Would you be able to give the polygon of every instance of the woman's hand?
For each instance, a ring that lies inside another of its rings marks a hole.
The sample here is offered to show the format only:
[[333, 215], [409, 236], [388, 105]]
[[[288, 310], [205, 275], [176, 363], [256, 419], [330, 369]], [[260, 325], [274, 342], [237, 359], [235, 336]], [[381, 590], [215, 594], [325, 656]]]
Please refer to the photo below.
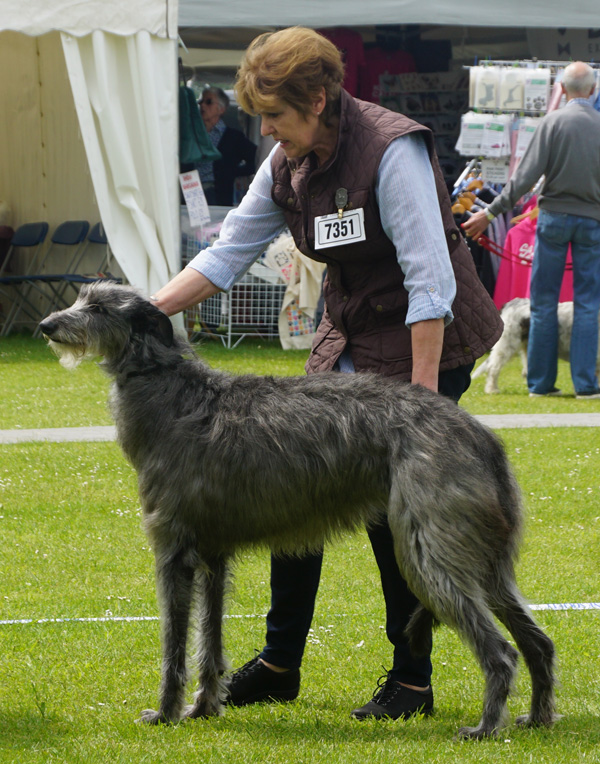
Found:
[[221, 290], [217, 287], [202, 274], [191, 267], [186, 267], [180, 272], [167, 284], [154, 294], [151, 299], [158, 308], [170, 316], [205, 300]]

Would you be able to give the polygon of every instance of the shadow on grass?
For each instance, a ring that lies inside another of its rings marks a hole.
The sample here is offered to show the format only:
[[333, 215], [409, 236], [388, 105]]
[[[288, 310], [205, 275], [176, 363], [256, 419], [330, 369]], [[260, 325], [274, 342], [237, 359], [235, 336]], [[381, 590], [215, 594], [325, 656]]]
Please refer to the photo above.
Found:
[[0, 751], [9, 750], [13, 751], [38, 749], [43, 750], [59, 745], [72, 734], [72, 725], [55, 712], [41, 714], [40, 710], [30, 711], [0, 709]]
[[[415, 717], [406, 721], [385, 721], [369, 720], [360, 722], [350, 719], [345, 709], [343, 717], [330, 708], [321, 708], [318, 703], [314, 708], [314, 715], [306, 708], [295, 712], [293, 706], [272, 705], [268, 710], [263, 706], [252, 709], [228, 709], [223, 717], [203, 720], [187, 720], [180, 724], [186, 729], [197, 729], [200, 734], [205, 731], [214, 742], [221, 736], [229, 738], [244, 735], [275, 747], [284, 740], [286, 744], [303, 743], [318, 740], [327, 745], [339, 744], [400, 742], [409, 745], [431, 744], [435, 747], [456, 744], [474, 745], [475, 741], [461, 740], [456, 737], [460, 727], [478, 724], [479, 717], [468, 710], [464, 713], [454, 709], [439, 710], [431, 718]], [[578, 751], [596, 751], [600, 742], [600, 721], [592, 714], [579, 714], [561, 718], [550, 728], [525, 728], [517, 726], [512, 718], [507, 726], [500, 730], [497, 737], [477, 742], [486, 745], [497, 745], [509, 742], [520, 743], [530, 748], [564, 747], [568, 743], [576, 744]]]

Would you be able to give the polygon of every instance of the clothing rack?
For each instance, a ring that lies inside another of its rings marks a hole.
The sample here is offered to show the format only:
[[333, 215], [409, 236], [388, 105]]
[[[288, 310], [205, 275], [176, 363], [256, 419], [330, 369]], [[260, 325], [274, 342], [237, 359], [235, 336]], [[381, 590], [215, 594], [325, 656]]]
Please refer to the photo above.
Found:
[[[572, 62], [568, 61], [546, 60], [532, 58], [534, 59], [503, 60], [499, 59], [489, 60], [483, 60], [478, 62], [473, 65], [464, 65], [463, 69], [470, 69], [474, 66], [502, 66], [524, 68], [556, 68], [554, 69], [564, 68]], [[586, 62], [591, 68], [600, 69], [600, 62]]]

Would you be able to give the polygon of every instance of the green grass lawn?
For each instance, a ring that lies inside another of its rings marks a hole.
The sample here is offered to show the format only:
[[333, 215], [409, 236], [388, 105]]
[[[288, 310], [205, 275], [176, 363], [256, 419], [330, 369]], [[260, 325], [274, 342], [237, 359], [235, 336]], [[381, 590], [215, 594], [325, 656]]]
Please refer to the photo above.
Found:
[[[156, 620], [0, 624], [0, 763], [191, 762], [327, 762], [331, 764], [354, 762], [600, 762], [600, 611], [538, 612], [535, 617], [555, 641], [558, 657], [558, 709], [565, 717], [551, 730], [522, 730], [509, 725], [496, 741], [457, 742], [452, 738], [460, 725], [477, 723], [482, 699], [483, 678], [468, 649], [445, 627], [436, 632], [433, 658], [436, 712], [433, 718], [394, 723], [358, 722], [349, 719], [350, 709], [367, 702], [392, 654], [384, 632], [384, 610], [377, 570], [364, 532], [328, 546], [313, 626], [302, 671], [302, 695], [292, 704], [231, 709], [221, 718], [153, 729], [133, 723], [142, 709], [156, 706], [160, 673], [159, 625]], [[35, 443], [0, 446], [0, 620], [123, 617], [157, 617], [152, 552], [141, 528], [134, 474], [114, 443]], [[524, 592], [533, 603], [598, 602], [600, 598], [600, 430], [594, 427], [505, 431], [501, 433], [525, 495], [527, 524], [517, 577]], [[107, 382], [96, 364], [85, 364], [74, 372], [64, 371], [42, 341], [10, 336], [0, 345], [0, 429], [110, 424], [106, 406]], [[242, 554], [238, 563], [225, 626], [227, 648], [233, 666], [247, 661], [264, 641], [264, 614], [268, 606], [269, 557], [265, 551]], [[476, 380], [462, 402], [472, 413], [600, 412], [600, 402], [565, 399], [529, 399], [515, 361], [500, 375], [501, 396], [483, 395], [483, 380]], [[245, 342], [231, 352], [210, 341], [200, 351], [211, 364], [233, 371], [282, 374], [302, 373], [306, 352], [282, 352], [275, 343]], [[530, 682], [523, 668], [509, 705], [511, 718], [527, 709]], [[561, 365], [559, 386], [570, 391], [568, 367]]]

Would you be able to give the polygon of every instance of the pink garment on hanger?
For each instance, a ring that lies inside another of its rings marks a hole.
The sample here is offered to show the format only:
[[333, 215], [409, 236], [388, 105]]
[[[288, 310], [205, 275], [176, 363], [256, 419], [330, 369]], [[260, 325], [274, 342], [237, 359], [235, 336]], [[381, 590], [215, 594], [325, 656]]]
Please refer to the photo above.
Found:
[[[508, 231], [504, 245], [504, 250], [508, 259], [502, 259], [499, 269], [494, 292], [494, 301], [499, 310], [507, 302], [518, 297], [530, 298], [531, 264], [533, 257], [537, 219], [526, 218]], [[572, 301], [573, 297], [573, 277], [572, 270], [565, 270], [559, 298], [559, 302]], [[570, 244], [567, 254], [567, 266], [572, 263]]]
[[365, 50], [365, 68], [361, 75], [359, 90], [359, 97], [363, 100], [379, 103], [380, 97], [380, 75], [385, 74], [394, 75], [417, 71], [414, 57], [409, 53], [402, 50], [387, 51], [379, 47], [375, 47]]
[[517, 158], [516, 154], [516, 150], [518, 138], [518, 128], [516, 128], [516, 121], [511, 129], [510, 138], [510, 148], [511, 154], [509, 162], [509, 167], [508, 176], [509, 180], [511, 179], [518, 166], [520, 162], [521, 158]]
[[563, 95], [561, 83], [558, 79], [554, 84], [551, 93], [548, 107], [547, 112], [551, 112], [560, 108]]
[[359, 86], [359, 80], [365, 65], [365, 57], [363, 39], [360, 33], [353, 30], [342, 28], [335, 28], [317, 30], [340, 50], [345, 67], [343, 86], [351, 95], [358, 96]]

